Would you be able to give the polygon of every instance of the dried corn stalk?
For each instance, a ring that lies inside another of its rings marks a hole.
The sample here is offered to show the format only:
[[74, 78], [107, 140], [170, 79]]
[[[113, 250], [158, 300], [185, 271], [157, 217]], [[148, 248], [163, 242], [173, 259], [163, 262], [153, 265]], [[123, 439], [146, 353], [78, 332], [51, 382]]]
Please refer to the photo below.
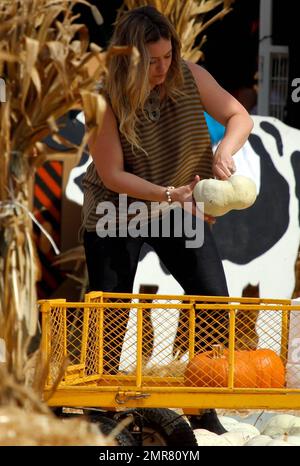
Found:
[[75, 282], [80, 285], [80, 295], [77, 300], [81, 301], [84, 300], [84, 296], [87, 291], [88, 287], [88, 277], [84, 249], [82, 245], [79, 245], [74, 248], [68, 250], [60, 254], [58, 258], [52, 265], [60, 265], [68, 263], [72, 266], [72, 274], [66, 272], [66, 277], [71, 279]]
[[[205, 41], [204, 31], [213, 23], [222, 18], [231, 11], [231, 5], [235, 0], [187, 0], [183, 2], [182, 0], [124, 0], [124, 5], [129, 9], [135, 8], [140, 6], [151, 5], [155, 7], [169, 18], [176, 30], [182, 42], [182, 57], [195, 63], [203, 58], [202, 46]], [[221, 5], [222, 9], [207, 21], [204, 16], [209, 13]], [[200, 45], [195, 48], [195, 39], [201, 37]]]
[[109, 436], [105, 436], [99, 432], [98, 427], [88, 422], [82, 417], [82, 418], [60, 420], [50, 415], [28, 412], [16, 407], [10, 407], [4, 406], [0, 408], [0, 446], [103, 446], [114, 446], [116, 443], [113, 438], [113, 433]]
[[[70, 153], [79, 158], [88, 138], [101, 127], [105, 102], [96, 89], [99, 79], [106, 75], [106, 55], [96, 44], [89, 44], [86, 25], [77, 24], [72, 9], [76, 3], [90, 4], [84, 0], [2, 0], [0, 6], [0, 75], [5, 81], [6, 102], [0, 104], [0, 343], [6, 342], [6, 362], [8, 370], [19, 382], [24, 379], [24, 367], [28, 342], [36, 330], [37, 319], [36, 300], [36, 280], [39, 274], [39, 266], [32, 237], [32, 223], [33, 217], [29, 211], [29, 182], [36, 168], [46, 160], [70, 157]], [[75, 147], [58, 134], [60, 118], [72, 109], [84, 110], [88, 129], [79, 148]], [[49, 134], [58, 142], [68, 147], [70, 151], [60, 154], [50, 149], [42, 141]], [[119, 53], [114, 50], [107, 53]]]

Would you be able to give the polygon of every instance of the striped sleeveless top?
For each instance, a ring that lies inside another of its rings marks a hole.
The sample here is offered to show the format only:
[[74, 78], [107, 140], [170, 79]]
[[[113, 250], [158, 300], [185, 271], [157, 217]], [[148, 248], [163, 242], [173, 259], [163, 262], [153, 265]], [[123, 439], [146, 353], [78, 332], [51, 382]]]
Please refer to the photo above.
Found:
[[[184, 81], [182, 90], [184, 94], [176, 98], [175, 102], [168, 98], [162, 100], [160, 107], [160, 116], [157, 122], [149, 120], [140, 112], [140, 119], [137, 124], [136, 131], [142, 146], [145, 152], [137, 149], [133, 152], [130, 144], [123, 135], [119, 133], [124, 159], [125, 170], [160, 186], [172, 186], [179, 187], [190, 183], [196, 174], [203, 178], [212, 178], [212, 160], [213, 156], [210, 138], [199, 93], [193, 76], [186, 63], [182, 61]], [[99, 177], [93, 161], [89, 166], [83, 178], [84, 200], [82, 212], [82, 220], [81, 233], [85, 230], [95, 232], [97, 223], [100, 217], [96, 212], [97, 205], [101, 202], [106, 201], [112, 202], [118, 211], [119, 199], [119, 194], [107, 189]], [[127, 197], [127, 206], [138, 200]], [[151, 209], [151, 215], [156, 216], [155, 211]]]

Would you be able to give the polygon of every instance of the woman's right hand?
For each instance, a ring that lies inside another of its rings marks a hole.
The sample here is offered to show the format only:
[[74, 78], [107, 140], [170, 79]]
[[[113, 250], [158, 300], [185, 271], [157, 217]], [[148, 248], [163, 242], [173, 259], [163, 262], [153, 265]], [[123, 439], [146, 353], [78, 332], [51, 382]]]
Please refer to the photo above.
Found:
[[214, 217], [204, 214], [197, 206], [193, 196], [193, 190], [196, 184], [200, 181], [200, 178], [197, 174], [194, 179], [190, 184], [175, 188], [171, 192], [172, 202], [179, 202], [182, 207], [183, 208], [194, 215], [199, 217], [211, 224], [213, 224], [217, 221]]

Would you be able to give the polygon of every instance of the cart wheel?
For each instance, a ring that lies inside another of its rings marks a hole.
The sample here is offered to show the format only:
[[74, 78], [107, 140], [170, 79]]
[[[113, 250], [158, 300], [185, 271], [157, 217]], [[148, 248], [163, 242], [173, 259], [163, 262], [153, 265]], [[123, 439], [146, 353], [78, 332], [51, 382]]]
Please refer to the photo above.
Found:
[[129, 414], [133, 415], [135, 425], [131, 424], [128, 428], [135, 431], [140, 426], [142, 437], [142, 446], [170, 446], [177, 447], [180, 445], [188, 447], [197, 446], [197, 442], [192, 429], [188, 423], [179, 415], [175, 412], [169, 409], [142, 408], [127, 411], [122, 413], [122, 417]]
[[[89, 421], [97, 424], [101, 432], [105, 435], [109, 435], [119, 423], [114, 420], [99, 414], [95, 414], [93, 413], [88, 416]], [[136, 442], [133, 436], [128, 429], [124, 428], [121, 432], [119, 432], [115, 438], [115, 440], [119, 446], [136, 446]]]

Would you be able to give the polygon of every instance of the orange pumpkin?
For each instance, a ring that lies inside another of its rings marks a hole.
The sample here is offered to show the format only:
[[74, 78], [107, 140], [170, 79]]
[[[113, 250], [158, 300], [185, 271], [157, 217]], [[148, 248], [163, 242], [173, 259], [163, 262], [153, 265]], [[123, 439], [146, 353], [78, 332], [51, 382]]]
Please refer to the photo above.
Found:
[[[220, 345], [215, 345], [212, 351], [204, 352], [197, 355], [188, 363], [184, 376], [185, 384], [200, 387], [228, 387], [228, 381], [229, 364], [228, 359], [228, 351], [223, 349]], [[235, 352], [234, 377], [234, 387], [255, 387], [257, 378], [256, 371], [253, 364], [248, 362], [248, 358], [243, 358], [242, 352]]]
[[[284, 367], [280, 358], [271, 350], [260, 349], [253, 351], [235, 351], [234, 370], [234, 387], [246, 387], [253, 388], [257, 387], [261, 388], [284, 387]], [[204, 352], [197, 355], [188, 363], [184, 376], [185, 385], [204, 387], [228, 387], [228, 381], [229, 363], [228, 354], [228, 350], [222, 349], [221, 345], [215, 345], [212, 351]]]
[[285, 383], [285, 370], [284, 365], [280, 357], [273, 351], [269, 349], [258, 349], [254, 351], [246, 351], [247, 355], [250, 362], [252, 362], [255, 366], [257, 374], [257, 387], [262, 388], [280, 388], [284, 387]]

